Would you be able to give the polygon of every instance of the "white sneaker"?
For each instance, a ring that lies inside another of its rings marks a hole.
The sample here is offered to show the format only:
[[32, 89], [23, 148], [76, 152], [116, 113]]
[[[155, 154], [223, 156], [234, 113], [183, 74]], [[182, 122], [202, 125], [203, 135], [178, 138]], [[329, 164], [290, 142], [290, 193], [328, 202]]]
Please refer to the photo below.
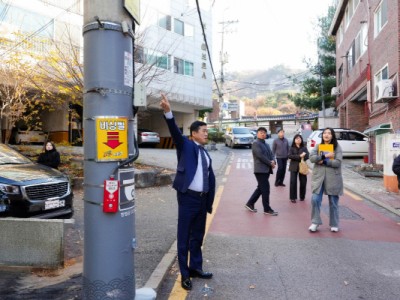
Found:
[[309, 231], [314, 232], [316, 232], [319, 225], [317, 224], [312, 223], [310, 227], [309, 226]]
[[338, 232], [339, 230], [339, 228], [337, 227], [331, 227], [331, 232]]

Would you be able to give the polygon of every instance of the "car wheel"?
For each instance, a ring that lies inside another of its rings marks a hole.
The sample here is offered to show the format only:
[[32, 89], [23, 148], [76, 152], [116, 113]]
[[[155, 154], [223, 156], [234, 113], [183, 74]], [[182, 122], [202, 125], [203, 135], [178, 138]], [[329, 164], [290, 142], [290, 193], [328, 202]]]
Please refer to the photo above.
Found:
[[226, 139], [225, 142], [225, 146], [228, 147], [228, 144]]

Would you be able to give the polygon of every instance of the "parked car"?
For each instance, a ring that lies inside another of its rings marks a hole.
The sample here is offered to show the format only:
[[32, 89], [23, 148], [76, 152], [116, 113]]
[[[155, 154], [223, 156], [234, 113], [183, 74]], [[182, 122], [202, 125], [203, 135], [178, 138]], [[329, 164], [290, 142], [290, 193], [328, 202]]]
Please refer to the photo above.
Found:
[[[349, 129], [339, 128], [334, 128], [337, 140], [342, 149], [344, 157], [351, 157], [364, 156], [368, 155], [369, 143], [368, 136], [358, 131]], [[312, 132], [307, 141], [307, 146], [309, 153], [314, 149], [316, 145], [321, 143], [322, 139], [322, 135], [323, 129], [319, 129]]]
[[245, 127], [233, 127], [231, 128], [227, 128], [225, 135], [225, 145], [230, 147], [233, 148], [237, 146], [248, 146], [250, 149], [254, 139], [254, 137], [249, 128]]
[[15, 150], [5, 144], [0, 144], [0, 216], [47, 218], [54, 218], [56, 217], [69, 218], [73, 217], [73, 193], [71, 189], [69, 178], [58, 170], [39, 164], [33, 162]]
[[15, 136], [15, 140], [16, 144], [43, 144], [45, 143], [47, 138], [47, 134], [41, 131], [37, 131], [33, 130], [29, 131], [18, 130], [18, 131]]
[[140, 128], [138, 130], [138, 144], [141, 145], [149, 145], [154, 147], [158, 144], [160, 143], [160, 138], [158, 133], [148, 129]]

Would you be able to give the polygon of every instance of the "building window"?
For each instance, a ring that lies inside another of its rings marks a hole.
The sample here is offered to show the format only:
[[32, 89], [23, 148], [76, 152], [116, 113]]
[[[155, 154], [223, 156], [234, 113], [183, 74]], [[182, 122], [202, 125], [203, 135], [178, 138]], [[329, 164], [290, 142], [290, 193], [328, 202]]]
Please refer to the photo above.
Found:
[[184, 61], [182, 59], [174, 58], [174, 73], [178, 74], [182, 74], [183, 76], [184, 72], [184, 69], [183, 64], [184, 66]]
[[183, 36], [184, 36], [184, 23], [181, 21], [177, 19], [174, 19], [174, 32]]
[[17, 30], [21, 31], [25, 33], [30, 33], [34, 32], [36, 37], [37, 36], [49, 38], [54, 38], [54, 21], [53, 19], [30, 11], [20, 8], [0, 3], [0, 10], [2, 13], [1, 19], [2, 23], [7, 23], [13, 25], [12, 27], [17, 31]]
[[338, 29], [337, 36], [337, 42], [338, 46], [342, 43], [343, 39], [343, 23], [342, 21]]
[[343, 78], [343, 64], [339, 67], [338, 72], [338, 85], [342, 84]]
[[158, 21], [158, 26], [165, 29], [169, 31], [171, 31], [171, 16], [167, 15], [164, 15], [160, 14]]
[[383, 27], [384, 27], [388, 20], [387, 19], [387, 0], [382, 0], [380, 4], [375, 12], [374, 17], [374, 25], [375, 23], [374, 30], [374, 36], [376, 37], [381, 31]]
[[355, 65], [355, 43], [354, 40], [349, 50], [346, 55], [347, 57], [347, 71], [348, 73], [352, 70], [354, 65]]
[[192, 62], [185, 61], [181, 59], [177, 58], [174, 58], [174, 73], [189, 76], [194, 76], [194, 66]]
[[143, 47], [140, 46], [136, 46], [136, 47], [134, 51], [134, 60], [135, 62], [144, 64], [145, 62], [144, 51]]
[[171, 63], [170, 64], [171, 59], [170, 55], [164, 54], [160, 52], [147, 49], [145, 49], [141, 46], [137, 46], [135, 49], [134, 54], [134, 61], [138, 63], [145, 64], [168, 70], [170, 69]]
[[346, 7], [344, 21], [345, 19], [345, 29], [347, 29], [352, 18], [355, 12], [360, 1], [361, 0], [349, 0], [347, 5]]
[[388, 65], [387, 65], [384, 67], [376, 73], [374, 79], [375, 79], [375, 83], [376, 83], [382, 80], [390, 78], [388, 76]]
[[361, 37], [360, 42], [360, 54], [362, 55], [366, 52], [368, 45], [368, 27], [367, 23], [363, 23], [360, 32]]
[[194, 77], [194, 68], [193, 63], [185, 61], [184, 66], [185, 64], [185, 71], [184, 69], [185, 75]]
[[153, 51], [147, 50], [146, 53], [146, 64], [160, 68], [166, 69], [166, 70], [170, 69], [170, 56], [157, 51]]

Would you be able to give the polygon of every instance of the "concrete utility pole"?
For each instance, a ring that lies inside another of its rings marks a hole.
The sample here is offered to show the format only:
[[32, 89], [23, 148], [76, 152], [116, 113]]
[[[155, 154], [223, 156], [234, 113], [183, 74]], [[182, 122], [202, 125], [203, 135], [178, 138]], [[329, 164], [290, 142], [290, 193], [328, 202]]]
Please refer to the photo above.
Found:
[[83, 299], [135, 299], [134, 249], [136, 242], [135, 238], [134, 191], [134, 170], [131, 163], [138, 157], [138, 151], [134, 144], [133, 111], [133, 84], [134, 80], [133, 57], [133, 36], [134, 24], [124, 7], [124, 1], [84, 0], [84, 25], [83, 29], [84, 47], [84, 125], [85, 132], [84, 153], [84, 254], [83, 277]]
[[220, 74], [220, 83], [219, 104], [219, 131], [221, 131], [222, 123], [223, 112], [222, 105], [224, 101], [223, 97], [224, 95], [224, 64], [228, 63], [226, 55], [227, 57], [227, 55], [224, 51], [224, 35], [227, 31], [226, 30], [229, 25], [236, 23], [238, 23], [238, 20], [234, 21], [226, 21], [220, 22], [218, 23], [222, 25], [221, 38], [221, 42], [220, 61], [221, 65]]

